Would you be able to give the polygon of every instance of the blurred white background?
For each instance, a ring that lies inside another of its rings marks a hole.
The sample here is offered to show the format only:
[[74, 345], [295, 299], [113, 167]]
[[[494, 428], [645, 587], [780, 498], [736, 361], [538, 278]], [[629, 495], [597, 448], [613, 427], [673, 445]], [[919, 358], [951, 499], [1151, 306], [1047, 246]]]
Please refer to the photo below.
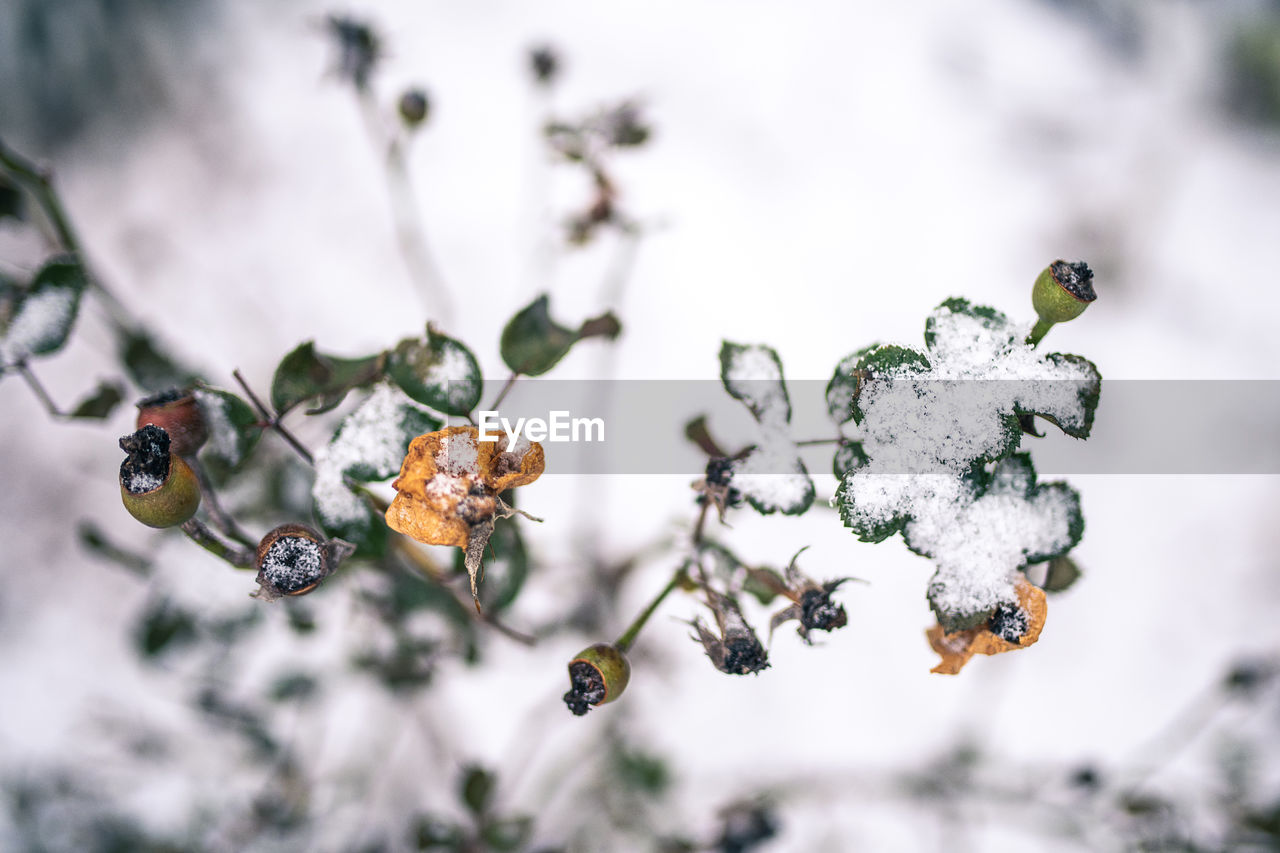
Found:
[[[278, 359], [305, 338], [333, 354], [362, 355], [419, 332], [428, 317], [398, 253], [383, 172], [349, 87], [336, 80], [324, 15], [342, 11], [369, 20], [387, 44], [374, 92], [388, 113], [406, 85], [425, 86], [433, 112], [407, 153], [426, 233], [458, 309], [449, 331], [471, 345], [490, 379], [505, 378], [496, 340], [509, 315], [547, 287], [567, 322], [613, 308], [625, 324], [612, 368], [620, 378], [715, 378], [721, 338], [774, 345], [791, 379], [827, 379], [840, 357], [875, 340], [916, 344], [931, 306], [954, 294], [1030, 319], [1029, 284], [1049, 259], [1086, 258], [1100, 298], [1082, 319], [1052, 331], [1052, 348], [1087, 355], [1108, 379], [1279, 379], [1280, 134], [1229, 109], [1231, 37], [1268, 9], [1249, 3], [938, 2], [371, 2], [339, 9], [319, 2], [187, 4], [181, 13], [136, 11], [129, 41], [93, 21], [57, 30], [41, 62], [65, 70], [59, 86], [87, 91], [112, 66], [128, 88], [56, 108], [86, 116], [76, 127], [51, 125], [18, 85], [42, 78], [25, 20], [71, 5], [14, 0], [0, 13], [1, 137], [49, 163], [94, 263], [123, 299], [221, 387], [236, 367], [263, 390]], [[721, 537], [749, 560], [781, 566], [806, 543], [805, 568], [818, 578], [854, 574], [871, 582], [842, 592], [851, 623], [811, 650], [780, 630], [768, 672], [739, 680], [715, 673], [680, 621], [698, 612], [688, 596], [668, 602], [642, 638], [626, 699], [577, 720], [563, 711], [564, 663], [589, 637], [557, 637], [530, 651], [494, 636], [482, 668], [444, 661], [430, 690], [396, 701], [352, 675], [331, 685], [320, 711], [283, 718], [320, 781], [311, 812], [324, 818], [307, 849], [347, 851], [386, 832], [385, 817], [446, 802], [458, 762], [530, 766], [499, 789], [507, 808], [540, 814], [538, 841], [559, 843], [589, 821], [576, 798], [611, 716], [637, 742], [670, 758], [676, 782], [656, 822], [706, 829], [717, 806], [767, 787], [782, 790], [782, 835], [767, 850], [912, 850], [966, 843], [974, 849], [1086, 849], [1098, 840], [1048, 838], [1036, 817], [934, 814], [875, 781], [968, 743], [1017, 768], [1123, 765], [1242, 654], [1274, 653], [1280, 640], [1276, 477], [1075, 476], [1086, 518], [1079, 585], [1051, 601], [1048, 626], [1034, 650], [974, 662], [956, 679], [929, 674], [925, 585], [932, 568], [895, 540], [861, 545], [821, 506], [799, 520], [739, 513]], [[159, 828], [185, 827], [193, 802], [206, 811], [240, 808], [262, 778], [191, 722], [184, 703], [195, 688], [180, 666], [140, 666], [127, 634], [149, 586], [82, 551], [72, 533], [82, 518], [158, 558], [157, 578], [191, 608], [238, 608], [253, 583], [190, 545], [134, 526], [118, 503], [115, 437], [133, 429], [130, 406], [102, 425], [53, 424], [16, 377], [0, 382], [0, 765], [10, 774], [51, 763], [93, 769]], [[550, 614], [582, 579], [582, 530], [615, 557], [689, 522], [688, 478], [545, 478], [521, 492], [522, 506], [547, 520], [524, 530], [543, 565], [510, 620], [520, 625]], [[588, 186], [543, 156], [538, 130], [549, 112], [572, 117], [634, 95], [655, 129], [651, 143], [614, 161], [623, 206], [647, 226], [620, 303], [606, 303], [602, 284], [620, 255], [612, 236], [545, 261], [555, 222], [586, 197]], [[294, 654], [315, 669], [337, 668], [368, 621], [336, 584], [314, 597], [318, 636], [298, 641], [273, 610], [253, 668], [227, 677], [250, 685]], [[1275, 708], [1226, 712], [1148, 783], [1154, 791], [1193, 792], [1209, 786], [1216, 738], [1260, 726], [1275, 743]], [[109, 338], [90, 309], [73, 344], [38, 370], [67, 400], [112, 372]], [[173, 766], [147, 774], [113, 756], [109, 720], [139, 721], [172, 739]], [[546, 100], [527, 75], [527, 49], [546, 42], [561, 54], [563, 77]], [[606, 346], [589, 341], [566, 358], [556, 378], [601, 376]], [[628, 581], [623, 600], [638, 610], [674, 567], [652, 562]], [[40, 257], [30, 240], [0, 228], [0, 262], [29, 271]], [[77, 65], [104, 36], [130, 49]], [[1153, 435], [1174, 411], [1123, 426]], [[1257, 764], [1274, 785], [1280, 762], [1264, 753]], [[234, 849], [227, 835], [210, 834], [209, 849]], [[423, 719], [448, 742], [425, 738]], [[298, 427], [314, 446], [323, 431]]]

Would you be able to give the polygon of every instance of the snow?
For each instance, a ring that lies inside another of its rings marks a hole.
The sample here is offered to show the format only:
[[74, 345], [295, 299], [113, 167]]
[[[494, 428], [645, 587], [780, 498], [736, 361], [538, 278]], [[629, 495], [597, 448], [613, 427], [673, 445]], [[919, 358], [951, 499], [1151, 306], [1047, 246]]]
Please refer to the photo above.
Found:
[[24, 299], [0, 342], [0, 365], [13, 365], [25, 359], [38, 350], [60, 340], [64, 336], [77, 308], [78, 295], [74, 289], [65, 287], [50, 287]]
[[367, 515], [367, 506], [346, 484], [344, 474], [357, 465], [372, 470], [374, 479], [384, 479], [393, 475], [399, 470], [404, 454], [404, 437], [401, 425], [403, 408], [415, 405], [404, 393], [387, 384], [379, 384], [366, 400], [345, 419], [336, 436], [315, 454], [315, 480], [311, 491], [318, 511], [328, 524], [339, 524], [358, 521]]
[[163, 485], [163, 481], [160, 477], [141, 471], [136, 471], [129, 476], [124, 484], [127, 491], [133, 494], [142, 494], [153, 491]]
[[236, 467], [242, 460], [242, 450], [238, 432], [230, 419], [228, 412], [229, 403], [223, 397], [197, 387], [193, 392], [208, 431], [208, 450], [221, 459], [229, 466]]
[[475, 363], [464, 349], [451, 341], [446, 340], [438, 352], [428, 347], [422, 347], [412, 350], [407, 362], [424, 385], [443, 387], [451, 406], [463, 407], [474, 393], [476, 385], [480, 380]]

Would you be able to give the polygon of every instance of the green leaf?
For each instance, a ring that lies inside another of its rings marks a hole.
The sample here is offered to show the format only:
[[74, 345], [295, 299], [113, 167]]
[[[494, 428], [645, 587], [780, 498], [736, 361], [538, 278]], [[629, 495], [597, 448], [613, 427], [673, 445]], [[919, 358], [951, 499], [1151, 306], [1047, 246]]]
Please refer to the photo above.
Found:
[[413, 338], [402, 340], [389, 355], [387, 363], [387, 374], [409, 397], [427, 406], [450, 415], [466, 416], [479, 404], [483, 384], [478, 361], [466, 346], [428, 326], [425, 339]]
[[[374, 459], [355, 459], [341, 471], [346, 477], [359, 482], [376, 482], [386, 480], [397, 474], [410, 444], [416, 437], [439, 430], [442, 423], [428, 413], [412, 405], [405, 404], [395, 407], [394, 433], [391, 440], [397, 449], [394, 456]], [[341, 422], [332, 440], [333, 446], [342, 446], [359, 431], [365, 430], [368, 426], [359, 420], [362, 414], [358, 409]], [[359, 450], [359, 438], [355, 438], [352, 451]]]
[[360, 500], [360, 512], [349, 516], [339, 517], [325, 515], [320, 502], [314, 502], [314, 512], [316, 519], [326, 536], [330, 538], [340, 538], [357, 546], [352, 557], [376, 559], [385, 554], [388, 540], [388, 529], [383, 515], [369, 505], [367, 499], [352, 491], [351, 494]]
[[489, 848], [500, 853], [507, 853], [523, 848], [532, 833], [533, 823], [531, 818], [523, 816], [518, 816], [487, 822], [483, 828], [481, 834]]
[[191, 643], [196, 638], [196, 625], [194, 617], [167, 598], [153, 600], [143, 612], [134, 630], [134, 641], [139, 652], [145, 657], [154, 658], [165, 652]]
[[1082, 573], [1077, 565], [1070, 557], [1064, 556], [1052, 558], [1048, 563], [1044, 580], [1042, 587], [1045, 592], [1052, 593], [1061, 592], [1067, 590], [1080, 578]]
[[51, 354], [61, 349], [69, 337], [77, 317], [81, 297], [88, 281], [80, 263], [70, 256], [55, 256], [43, 266], [27, 289], [19, 297], [0, 338], [0, 365], [18, 363], [32, 356]]
[[845, 357], [836, 367], [826, 389], [825, 396], [829, 415], [838, 425], [842, 425], [853, 418], [853, 404], [860, 390], [862, 382], [860, 375], [855, 372], [864, 357], [879, 347], [879, 344], [872, 344]]
[[[483, 583], [478, 587], [481, 606], [484, 612], [497, 614], [511, 606], [519, 596], [528, 575], [529, 559], [518, 524], [511, 522], [499, 522], [495, 527], [486, 549], [487, 559], [483, 567]], [[465, 564], [466, 555], [463, 549], [458, 549], [454, 555], [455, 572], [462, 573], [467, 571]]]
[[215, 460], [229, 471], [239, 468], [252, 453], [263, 433], [258, 414], [250, 404], [232, 392], [206, 385], [200, 385], [192, 391], [209, 433], [209, 439], [203, 450], [203, 456]]
[[1035, 411], [1019, 411], [1019, 414], [1032, 414], [1041, 416], [1058, 427], [1067, 435], [1081, 439], [1087, 438], [1091, 431], [1097, 407], [1100, 399], [1101, 377], [1096, 365], [1079, 355], [1056, 353], [1045, 355], [1045, 359], [1056, 366], [1070, 364], [1082, 369], [1088, 377], [1085, 381], [1078, 383], [1076, 399], [1079, 412], [1077, 417], [1066, 419]]
[[478, 815], [484, 813], [490, 805], [496, 781], [492, 773], [475, 765], [464, 768], [459, 788], [459, 795], [461, 800], [472, 813]]
[[613, 340], [621, 332], [621, 326], [616, 317], [609, 312], [586, 321], [575, 332], [561, 325], [551, 318], [549, 311], [549, 297], [544, 293], [512, 317], [503, 330], [500, 342], [500, 352], [504, 362], [513, 372], [528, 376], [538, 376], [551, 370], [569, 351], [575, 343], [589, 337], [606, 337]]
[[268, 688], [267, 695], [272, 701], [281, 702], [294, 700], [302, 702], [313, 698], [318, 692], [319, 684], [315, 677], [307, 673], [299, 671], [291, 671], [278, 676]]
[[0, 220], [11, 218], [20, 222], [25, 219], [24, 198], [21, 190], [4, 176], [0, 173]]
[[[864, 353], [858, 360], [850, 374], [861, 376], [864, 380], [888, 378], [899, 372], [914, 372], [929, 369], [930, 365], [926, 356], [915, 350], [897, 345], [884, 345], [875, 347]], [[864, 415], [858, 404], [856, 395], [850, 397], [850, 412], [855, 423], [861, 424]]]
[[848, 493], [848, 480], [844, 480], [836, 491], [837, 508], [844, 525], [852, 530], [859, 540], [868, 543], [877, 543], [885, 540], [902, 530], [909, 520], [908, 515], [896, 515], [889, 519], [877, 520], [859, 512], [857, 506]]
[[744, 345], [723, 340], [719, 355], [721, 381], [726, 391], [734, 398], [745, 404], [757, 422], [790, 423], [791, 407], [783, 376], [781, 360], [774, 349], [766, 345]]
[[419, 850], [440, 850], [461, 852], [466, 849], [467, 843], [460, 827], [434, 815], [421, 815], [414, 821], [412, 835]]
[[845, 441], [838, 445], [833, 458], [833, 472], [837, 479], [843, 480], [846, 476], [869, 462], [869, 457], [865, 452], [861, 443]]
[[104, 531], [92, 522], [84, 520], [77, 526], [77, 535], [82, 545], [91, 552], [117, 564], [138, 576], [145, 577], [149, 575], [153, 565], [151, 559], [144, 555], [130, 550], [112, 541]]
[[624, 745], [616, 748], [613, 753], [614, 769], [620, 783], [626, 788], [651, 797], [661, 796], [670, 786], [672, 775], [667, 763], [660, 756], [629, 748]]
[[73, 410], [69, 413], [69, 417], [87, 419], [106, 419], [123, 399], [124, 389], [118, 382], [99, 382], [95, 391], [79, 402]]
[[181, 365], [171, 357], [145, 332], [122, 331], [117, 341], [119, 358], [129, 377], [139, 388], [152, 393], [176, 387], [190, 387], [198, 378], [194, 372]]
[[978, 320], [984, 329], [997, 335], [1005, 336], [1010, 344], [1018, 338], [1018, 331], [1005, 314], [989, 306], [973, 305], [965, 298], [951, 298], [941, 303], [926, 321], [924, 337], [926, 346], [932, 350], [936, 339], [936, 319], [938, 312], [944, 309], [956, 314], [961, 314]]
[[386, 360], [386, 353], [355, 359], [345, 359], [326, 355], [316, 352], [313, 341], [307, 341], [285, 356], [278, 366], [272, 379], [271, 402], [280, 417], [304, 401], [317, 400], [317, 404], [307, 414], [318, 414], [329, 411], [339, 405], [351, 389], [370, 385], [382, 378]]

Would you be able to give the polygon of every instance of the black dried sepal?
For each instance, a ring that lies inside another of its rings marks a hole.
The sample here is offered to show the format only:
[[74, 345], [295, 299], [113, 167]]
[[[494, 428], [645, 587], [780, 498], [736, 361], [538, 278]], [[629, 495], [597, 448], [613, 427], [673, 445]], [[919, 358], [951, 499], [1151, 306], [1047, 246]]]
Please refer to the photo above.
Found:
[[1083, 302], [1094, 302], [1097, 297], [1092, 284], [1093, 272], [1084, 261], [1070, 262], [1059, 260], [1050, 265], [1050, 272], [1056, 282], [1075, 298]]
[[997, 607], [987, 624], [987, 629], [1007, 642], [1019, 643], [1030, 625], [1030, 615], [1018, 605], [1002, 604]]
[[600, 704], [606, 696], [606, 688], [601, 671], [586, 661], [576, 661], [569, 665], [571, 689], [563, 696], [563, 700], [574, 715], [581, 716], [586, 714], [590, 706]]
[[819, 589], [809, 589], [803, 593], [799, 602], [801, 611], [800, 620], [804, 630], [817, 630], [830, 631], [847, 625], [847, 615], [843, 607], [831, 600], [830, 593]]
[[132, 434], [119, 439], [119, 447], [128, 454], [120, 467], [120, 481], [130, 493], [139, 494], [151, 491], [168, 479], [170, 464], [170, 438], [165, 429], [152, 425], [146, 425]]

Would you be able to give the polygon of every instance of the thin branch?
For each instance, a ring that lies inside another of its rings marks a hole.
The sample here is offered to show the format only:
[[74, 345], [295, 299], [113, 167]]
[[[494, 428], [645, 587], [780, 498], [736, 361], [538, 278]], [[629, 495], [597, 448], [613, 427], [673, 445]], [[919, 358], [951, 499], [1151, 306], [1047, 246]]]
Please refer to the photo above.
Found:
[[489, 411], [496, 411], [518, 379], [520, 375], [518, 371], [513, 371], [489, 407]]
[[50, 173], [8, 147], [0, 139], [0, 166], [17, 180], [36, 200], [53, 228], [57, 242], [63, 250], [76, 255], [85, 271], [89, 286], [96, 290], [106, 306], [111, 320], [118, 330], [134, 334], [143, 331], [143, 325], [131, 315], [121, 302], [90, 269], [82, 245], [60, 198], [53, 186]]
[[238, 369], [232, 371], [233, 377], [237, 382], [258, 412], [264, 426], [274, 429], [308, 465], [314, 466], [314, 458], [310, 451], [288, 430], [281, 423], [279, 417], [272, 414], [261, 400], [252, 390]]
[[64, 413], [60, 410], [40, 381], [29, 368], [25, 360], [19, 362], [14, 366], [40, 402], [46, 409], [50, 417], [57, 419], [65, 417]]
[[225, 543], [198, 519], [192, 518], [181, 525], [181, 529], [188, 537], [206, 550], [237, 568], [244, 569], [254, 569], [256, 561], [256, 554], [242, 547]]
[[238, 524], [221, 506], [204, 466], [194, 454], [186, 460], [196, 475], [202, 494], [202, 500], [211, 520], [220, 531], [229, 538], [247, 547], [256, 548], [257, 542], [253, 540], [240, 528]]

